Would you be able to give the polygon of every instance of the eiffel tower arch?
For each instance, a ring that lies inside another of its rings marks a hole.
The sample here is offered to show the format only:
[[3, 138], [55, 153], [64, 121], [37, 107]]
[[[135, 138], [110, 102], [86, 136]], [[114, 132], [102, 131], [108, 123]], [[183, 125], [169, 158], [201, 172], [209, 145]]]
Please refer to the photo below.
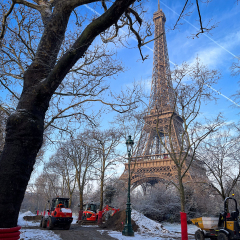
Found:
[[[158, 10], [153, 14], [153, 19], [155, 26], [155, 35], [153, 61], [153, 67], [151, 93], [148, 111], [144, 118], [144, 125], [138, 142], [133, 155], [130, 167], [131, 175], [131, 182], [132, 188], [134, 188], [145, 183], [152, 185], [159, 182], [165, 183], [169, 181], [176, 181], [177, 171], [176, 166], [170, 156], [166, 151], [164, 146], [170, 145], [171, 143], [175, 153], [180, 152], [180, 148], [182, 145], [181, 133], [183, 132], [183, 121], [174, 108], [174, 96], [171, 79], [166, 37], [165, 30], [165, 26], [166, 18], [158, 3]], [[185, 177], [184, 176], [184, 181], [191, 181], [192, 183], [193, 178], [206, 177], [206, 173], [200, 161], [195, 160], [192, 164]], [[128, 176], [128, 164], [125, 164], [125, 170], [119, 179], [127, 182]], [[190, 161], [190, 156], [188, 156], [185, 162]], [[172, 133], [169, 135], [165, 134], [168, 132]]]

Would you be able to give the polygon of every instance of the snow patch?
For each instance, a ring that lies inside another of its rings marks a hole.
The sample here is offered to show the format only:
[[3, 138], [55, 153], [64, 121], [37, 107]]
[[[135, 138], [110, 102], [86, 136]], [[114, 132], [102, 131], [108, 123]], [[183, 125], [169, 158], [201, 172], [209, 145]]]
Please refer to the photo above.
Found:
[[61, 211], [64, 213], [72, 213], [71, 209], [67, 208], [61, 208]]
[[20, 230], [21, 234], [20, 235], [20, 239], [29, 240], [41, 240], [45, 239], [50, 240], [62, 240], [62, 238], [58, 237], [60, 236], [51, 231], [47, 231], [38, 229], [22, 229]]
[[139, 230], [141, 234], [146, 234], [146, 233], [154, 235], [160, 235], [164, 234], [169, 233], [169, 231], [163, 227], [163, 225], [150, 219], [146, 217], [141, 213], [137, 212], [136, 210], [132, 210], [131, 218], [134, 220], [139, 227]]
[[25, 216], [35, 216], [35, 214], [34, 214], [30, 211], [28, 211], [24, 213], [20, 213], [18, 219], [18, 225], [23, 227], [32, 226], [39, 226], [40, 223], [38, 222], [26, 221], [22, 218]]
[[157, 236], [153, 237], [148, 235], [141, 235], [137, 233], [134, 233], [134, 237], [123, 236], [122, 233], [115, 231], [110, 231], [109, 230], [108, 235], [119, 240], [128, 240], [134, 238], [132, 239], [143, 240], [150, 240], [148, 239], [154, 240], [171, 239], [173, 238], [162, 238]]
[[[163, 224], [164, 228], [165, 228], [170, 231], [177, 233], [181, 233], [181, 224], [177, 223], [173, 223], [163, 222]], [[195, 234], [195, 233], [199, 228], [196, 226], [192, 224], [188, 224], [187, 227], [188, 234]]]
[[21, 215], [26, 216], [35, 216], [35, 214], [34, 214], [30, 211], [28, 211], [24, 213], [20, 213], [19, 216]]

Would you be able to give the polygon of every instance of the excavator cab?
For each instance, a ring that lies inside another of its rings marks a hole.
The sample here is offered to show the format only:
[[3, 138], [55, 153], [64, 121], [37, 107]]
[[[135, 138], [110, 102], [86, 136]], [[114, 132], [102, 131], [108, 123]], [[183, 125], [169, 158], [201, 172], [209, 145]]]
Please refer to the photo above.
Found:
[[[69, 198], [62, 198], [56, 197], [58, 198], [53, 198], [51, 204], [51, 210], [48, 210], [48, 215], [42, 216], [40, 227], [46, 228], [50, 230], [54, 228], [55, 227], [61, 227], [65, 229], [65, 230], [69, 230], [71, 223], [73, 220], [72, 216], [72, 212], [70, 208], [69, 207]], [[51, 202], [49, 201], [48, 201], [49, 203]]]
[[[225, 230], [225, 235], [227, 235], [227, 239], [240, 239], [240, 230], [238, 218], [239, 216], [239, 211], [237, 207], [237, 203], [236, 199], [232, 197], [229, 197], [224, 200], [224, 211], [221, 215], [220, 213], [221, 220], [219, 217], [219, 221], [218, 225], [219, 229], [222, 229], [223, 235]], [[234, 203], [234, 207], [233, 211], [229, 212], [229, 200], [233, 201]], [[221, 216], [222, 214], [222, 218]]]
[[69, 208], [69, 198], [53, 198], [52, 201], [51, 207], [51, 211], [55, 211], [53, 210], [59, 205], [60, 208], [61, 206], [65, 208]]

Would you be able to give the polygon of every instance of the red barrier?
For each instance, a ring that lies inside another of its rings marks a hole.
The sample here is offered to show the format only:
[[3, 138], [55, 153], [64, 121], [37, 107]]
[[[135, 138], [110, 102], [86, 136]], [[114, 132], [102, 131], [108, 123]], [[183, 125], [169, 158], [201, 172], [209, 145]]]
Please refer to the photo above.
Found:
[[182, 240], [188, 240], [187, 227], [187, 214], [182, 212], [180, 212], [181, 224], [181, 232]]
[[46, 211], [44, 211], [43, 216], [45, 216]]
[[104, 211], [99, 211], [98, 214], [98, 225], [101, 225], [102, 223], [102, 212]]
[[0, 239], [3, 240], [16, 240], [20, 238], [20, 231], [18, 231], [22, 228], [19, 226], [11, 228], [6, 228], [0, 229]]
[[37, 215], [39, 215], [39, 210], [37, 210]]

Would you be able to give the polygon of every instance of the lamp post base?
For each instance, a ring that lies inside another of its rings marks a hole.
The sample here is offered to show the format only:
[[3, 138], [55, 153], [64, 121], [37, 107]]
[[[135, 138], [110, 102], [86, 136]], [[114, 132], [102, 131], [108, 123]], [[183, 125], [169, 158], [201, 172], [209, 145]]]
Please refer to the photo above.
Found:
[[122, 230], [122, 235], [127, 236], [134, 236], [134, 233], [131, 225], [129, 226], [130, 225], [125, 225], [124, 228], [123, 232]]
[[134, 236], [134, 232], [132, 228], [131, 219], [131, 206], [130, 208], [131, 203], [129, 202], [127, 203], [126, 216], [126, 222], [124, 226], [124, 228], [122, 232], [122, 235], [127, 236]]

